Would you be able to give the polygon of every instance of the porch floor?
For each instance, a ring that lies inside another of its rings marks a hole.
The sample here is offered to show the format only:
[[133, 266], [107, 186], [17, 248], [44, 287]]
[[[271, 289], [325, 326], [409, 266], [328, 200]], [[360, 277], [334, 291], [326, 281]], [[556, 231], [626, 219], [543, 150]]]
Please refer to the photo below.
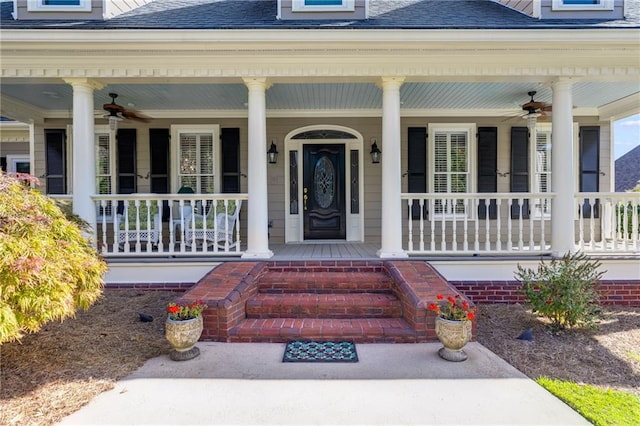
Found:
[[269, 247], [275, 255], [269, 259], [274, 261], [283, 260], [366, 260], [380, 259], [376, 253], [379, 248], [379, 244], [365, 243], [348, 243], [341, 242], [337, 243], [308, 243], [286, 244], [274, 244]]

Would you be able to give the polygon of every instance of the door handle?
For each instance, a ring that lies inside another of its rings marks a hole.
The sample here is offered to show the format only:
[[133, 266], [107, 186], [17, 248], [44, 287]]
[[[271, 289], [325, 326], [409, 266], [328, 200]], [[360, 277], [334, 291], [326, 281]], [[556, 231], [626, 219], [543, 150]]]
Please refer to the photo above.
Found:
[[308, 193], [307, 195], [308, 189], [305, 187], [303, 191], [304, 192], [303, 199], [303, 207], [304, 211], [307, 211], [307, 207]]

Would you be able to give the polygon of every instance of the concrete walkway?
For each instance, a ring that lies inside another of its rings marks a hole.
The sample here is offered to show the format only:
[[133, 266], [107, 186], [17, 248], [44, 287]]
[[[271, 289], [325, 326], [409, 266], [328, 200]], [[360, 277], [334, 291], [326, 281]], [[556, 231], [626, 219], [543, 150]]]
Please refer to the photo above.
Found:
[[470, 358], [461, 364], [441, 360], [437, 354], [439, 343], [413, 344], [357, 344], [359, 363], [281, 363], [285, 344], [260, 344], [199, 342], [201, 356], [192, 360], [177, 363], [164, 356], [152, 359], [132, 375], [117, 383], [114, 389], [100, 395], [85, 407], [62, 421], [63, 425], [146, 424], [170, 424], [175, 425], [198, 424], [256, 424], [301, 425], [306, 424], [359, 425], [434, 424], [477, 425], [589, 425], [587, 421], [558, 399], [478, 343], [471, 343], [464, 347]]

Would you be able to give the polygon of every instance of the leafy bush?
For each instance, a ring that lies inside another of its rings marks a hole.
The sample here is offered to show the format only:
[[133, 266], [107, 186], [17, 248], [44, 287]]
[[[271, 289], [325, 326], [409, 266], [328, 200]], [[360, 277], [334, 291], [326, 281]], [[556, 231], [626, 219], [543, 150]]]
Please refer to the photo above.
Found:
[[106, 265], [83, 234], [79, 218], [63, 213], [54, 201], [16, 179], [0, 172], [0, 344], [18, 339], [24, 334], [38, 331], [44, 323], [73, 316], [78, 308], [87, 309], [101, 296]]
[[548, 318], [551, 322], [551, 328], [555, 330], [584, 325], [593, 326], [599, 309], [599, 296], [597, 290], [597, 285], [604, 272], [597, 271], [601, 265], [599, 261], [589, 260], [584, 254], [578, 253], [573, 254], [569, 253], [559, 259], [553, 259], [550, 263], [541, 262], [536, 271], [530, 269], [526, 269], [519, 265], [515, 277], [522, 282], [522, 291], [527, 302], [531, 303], [533, 312]]

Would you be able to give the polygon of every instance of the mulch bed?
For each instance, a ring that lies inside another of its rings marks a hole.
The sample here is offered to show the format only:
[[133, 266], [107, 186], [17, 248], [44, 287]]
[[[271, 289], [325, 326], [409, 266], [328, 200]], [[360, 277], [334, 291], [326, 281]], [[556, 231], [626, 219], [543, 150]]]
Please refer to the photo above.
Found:
[[[47, 324], [39, 333], [25, 336], [20, 343], [14, 342], [0, 346], [0, 406], [0, 425], [49, 425], [76, 411], [97, 395], [113, 387], [116, 381], [132, 373], [148, 359], [169, 352], [170, 348], [164, 337], [165, 310], [168, 303], [176, 299], [177, 294], [173, 292], [162, 292], [119, 290], [107, 290], [100, 301], [95, 304], [87, 311], [78, 311], [76, 318]], [[140, 322], [139, 312], [154, 316], [153, 322]]]
[[[577, 329], [555, 333], [549, 330], [543, 320], [538, 318], [522, 305], [481, 305], [478, 323], [478, 341], [531, 378], [537, 378], [542, 376], [626, 391], [640, 395], [640, 308], [614, 307], [604, 307], [602, 316], [597, 329]], [[532, 328], [533, 341], [520, 340], [515, 338], [528, 328]]]

